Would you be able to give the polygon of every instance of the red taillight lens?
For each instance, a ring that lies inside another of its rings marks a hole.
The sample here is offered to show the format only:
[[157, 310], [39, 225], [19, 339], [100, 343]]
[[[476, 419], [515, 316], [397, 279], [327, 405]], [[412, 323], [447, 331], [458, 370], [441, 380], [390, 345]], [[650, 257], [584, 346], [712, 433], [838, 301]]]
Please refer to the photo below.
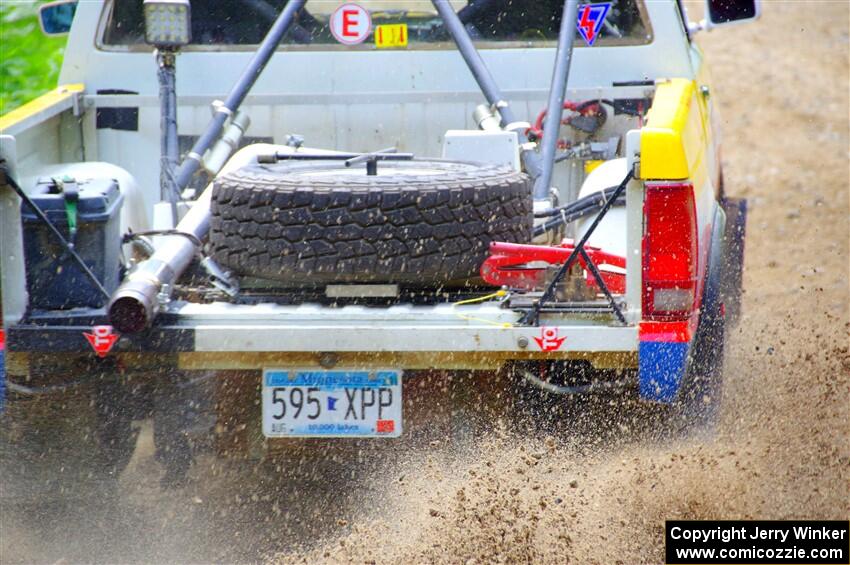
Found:
[[642, 265], [643, 287], [643, 318], [649, 320], [683, 320], [689, 318], [693, 311], [696, 298], [697, 267], [698, 249], [697, 222], [693, 186], [688, 183], [646, 183], [644, 210], [643, 260]]

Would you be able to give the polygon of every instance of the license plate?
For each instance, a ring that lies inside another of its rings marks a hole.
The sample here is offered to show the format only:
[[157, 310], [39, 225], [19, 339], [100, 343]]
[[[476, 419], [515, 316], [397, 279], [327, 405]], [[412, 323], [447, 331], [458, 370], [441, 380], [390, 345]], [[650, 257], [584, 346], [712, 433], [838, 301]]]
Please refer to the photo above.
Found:
[[262, 402], [263, 433], [267, 437], [399, 437], [402, 431], [402, 403], [401, 370], [388, 369], [362, 370], [265, 369], [263, 373]]

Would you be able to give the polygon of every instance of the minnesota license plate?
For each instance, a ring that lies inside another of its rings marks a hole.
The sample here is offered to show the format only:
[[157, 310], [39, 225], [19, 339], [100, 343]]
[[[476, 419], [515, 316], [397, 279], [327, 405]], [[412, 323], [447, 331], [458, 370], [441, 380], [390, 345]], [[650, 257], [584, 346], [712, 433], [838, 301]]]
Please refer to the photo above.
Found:
[[267, 437], [399, 437], [402, 431], [402, 392], [401, 381], [402, 371], [393, 369], [359, 370], [270, 369], [263, 371], [262, 404], [263, 433]]

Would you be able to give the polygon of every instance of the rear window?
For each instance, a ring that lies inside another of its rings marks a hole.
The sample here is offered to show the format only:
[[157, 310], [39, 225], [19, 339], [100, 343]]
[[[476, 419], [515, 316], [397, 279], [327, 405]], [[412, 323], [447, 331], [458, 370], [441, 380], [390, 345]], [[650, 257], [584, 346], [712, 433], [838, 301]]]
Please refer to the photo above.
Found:
[[[453, 0], [452, 4], [476, 42], [494, 47], [505, 46], [552, 46], [558, 37], [563, 0]], [[191, 0], [192, 44], [195, 49], [249, 46], [259, 44], [287, 0]], [[376, 49], [374, 34], [378, 26], [389, 24], [406, 24], [407, 48], [446, 48], [451, 46], [449, 37], [431, 2], [427, 0], [365, 0], [357, 3], [370, 13], [373, 29], [363, 42], [353, 48]], [[352, 49], [336, 40], [329, 27], [330, 16], [345, 2], [327, 0], [310, 0], [298, 14], [296, 22], [282, 42], [288, 48], [313, 48], [325, 50], [332, 48]], [[645, 44], [653, 40], [642, 0], [613, 0], [594, 45]], [[100, 46], [118, 48], [144, 45], [144, 27], [141, 0], [114, 0], [106, 4]], [[578, 37], [576, 46], [584, 46], [584, 41]]]

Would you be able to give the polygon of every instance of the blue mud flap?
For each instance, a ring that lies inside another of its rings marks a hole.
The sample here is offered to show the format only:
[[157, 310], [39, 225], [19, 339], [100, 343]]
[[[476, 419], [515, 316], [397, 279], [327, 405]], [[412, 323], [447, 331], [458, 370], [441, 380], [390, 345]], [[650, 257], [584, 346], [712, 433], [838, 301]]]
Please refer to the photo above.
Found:
[[639, 347], [639, 394], [642, 399], [659, 402], [670, 403], [674, 400], [684, 377], [689, 350], [689, 342], [641, 341]]

